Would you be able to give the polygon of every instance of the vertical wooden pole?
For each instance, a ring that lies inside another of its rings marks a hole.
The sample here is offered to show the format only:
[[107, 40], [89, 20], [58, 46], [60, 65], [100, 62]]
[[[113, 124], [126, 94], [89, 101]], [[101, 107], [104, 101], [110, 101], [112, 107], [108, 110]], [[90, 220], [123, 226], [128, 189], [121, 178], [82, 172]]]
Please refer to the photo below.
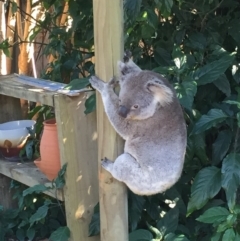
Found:
[[67, 225], [71, 231], [71, 241], [100, 241], [98, 236], [88, 237], [89, 224], [92, 217], [94, 206], [97, 204], [99, 195], [98, 190], [97, 163], [97, 136], [96, 113], [92, 113], [88, 115], [84, 114], [85, 107], [84, 104], [86, 96], [84, 93], [77, 97], [70, 97], [63, 95], [58, 95], [54, 97], [55, 105], [55, 109], [57, 124], [60, 152], [61, 164], [67, 163], [68, 164], [65, 178], [66, 182], [64, 189], [64, 194], [67, 224]]
[[[106, 117], [100, 96], [97, 93], [97, 118], [98, 140], [99, 179], [101, 232], [101, 241], [128, 241], [128, 227], [127, 204], [127, 194], [125, 185], [116, 180], [107, 172], [101, 168], [100, 159], [104, 157], [114, 160], [119, 154], [123, 152], [123, 142], [114, 130]], [[110, 78], [117, 74], [117, 61], [122, 59], [124, 42], [123, 37], [123, 0], [93, 0], [94, 20], [95, 57], [95, 65], [96, 75], [105, 81], [109, 81]]]

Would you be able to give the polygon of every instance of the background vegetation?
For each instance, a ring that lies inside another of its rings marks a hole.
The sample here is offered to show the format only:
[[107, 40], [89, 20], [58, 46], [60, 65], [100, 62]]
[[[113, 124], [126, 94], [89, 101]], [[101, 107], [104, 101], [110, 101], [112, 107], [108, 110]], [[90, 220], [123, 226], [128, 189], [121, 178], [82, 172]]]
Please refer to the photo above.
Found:
[[[240, 51], [240, 4], [238, 0], [124, 0], [125, 18], [125, 48], [132, 51], [134, 60], [141, 68], [155, 71], [167, 77], [175, 88], [181, 104], [183, 108], [188, 129], [188, 144], [183, 175], [176, 185], [165, 193], [147, 197], [139, 197], [129, 192], [129, 225], [130, 241], [162, 240], [167, 241], [240, 241], [240, 197], [239, 193], [240, 179], [240, 137], [239, 133], [240, 123]], [[41, 77], [66, 83], [70, 82], [69, 88], [81, 88], [89, 85], [88, 79], [90, 75], [94, 74], [94, 65], [91, 58], [94, 54], [93, 39], [93, 28], [92, 1], [74, 1], [46, 0], [41, 2], [41, 12], [43, 17], [36, 21], [27, 41], [33, 41], [42, 30], [47, 36], [44, 41], [49, 41], [46, 45], [40, 44], [44, 49], [44, 53], [48, 56], [52, 56]], [[90, 235], [95, 235], [99, 233], [99, 210], [97, 206], [89, 228]], [[22, 45], [21, 40], [10, 44], [9, 39], [3, 41], [0, 46], [6, 55], [10, 46]], [[94, 94], [86, 103], [86, 114], [95, 109]], [[12, 8], [13, 15], [20, 11], [24, 15], [23, 10], [14, 2], [8, 1], [8, 7]], [[59, 25], [59, 18], [67, 13], [68, 17]]]

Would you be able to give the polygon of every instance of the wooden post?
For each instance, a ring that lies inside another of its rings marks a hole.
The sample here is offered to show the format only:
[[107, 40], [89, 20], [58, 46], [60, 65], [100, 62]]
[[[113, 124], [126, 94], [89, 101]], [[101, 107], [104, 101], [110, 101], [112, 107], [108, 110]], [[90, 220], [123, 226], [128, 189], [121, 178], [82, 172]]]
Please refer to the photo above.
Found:
[[[116, 180], [107, 172], [101, 168], [100, 159], [104, 157], [114, 160], [119, 154], [123, 152], [123, 142], [114, 130], [109, 122], [107, 117], [104, 112], [101, 97], [97, 93], [97, 118], [98, 140], [99, 179], [100, 205], [101, 237], [101, 241], [128, 241], [128, 226], [127, 203], [127, 193], [125, 185]], [[95, 57], [95, 65], [96, 75], [105, 81], [109, 81], [114, 75], [117, 75], [117, 61], [122, 59], [124, 42], [123, 37], [123, 0], [93, 0], [94, 20]]]
[[71, 241], [98, 241], [100, 237], [88, 237], [89, 224], [93, 213], [93, 208], [98, 202], [98, 187], [97, 164], [97, 138], [96, 113], [92, 113], [88, 115], [84, 114], [85, 107], [84, 104], [87, 94], [83, 93], [76, 97], [70, 97], [63, 95], [58, 95], [54, 96], [55, 108], [60, 148], [60, 152], [61, 164], [67, 163], [68, 164], [65, 178], [66, 182], [64, 189], [64, 194], [66, 214], [67, 224], [71, 231]]

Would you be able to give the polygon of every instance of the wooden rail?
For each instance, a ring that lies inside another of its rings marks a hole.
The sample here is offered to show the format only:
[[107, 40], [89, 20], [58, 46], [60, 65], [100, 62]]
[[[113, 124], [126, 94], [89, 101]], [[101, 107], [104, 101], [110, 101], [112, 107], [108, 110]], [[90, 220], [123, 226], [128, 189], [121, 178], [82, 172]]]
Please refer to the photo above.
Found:
[[[51, 186], [51, 184], [44, 174], [42, 174], [39, 170], [32, 162], [26, 163], [24, 163], [10, 162], [3, 159], [0, 159], [0, 173], [12, 179], [31, 187], [34, 186], [38, 184], [42, 184], [46, 186]], [[46, 192], [45, 193], [45, 194], [58, 199], [62, 201], [64, 201], [63, 191], [58, 189], [56, 194], [55, 190], [50, 190]]]

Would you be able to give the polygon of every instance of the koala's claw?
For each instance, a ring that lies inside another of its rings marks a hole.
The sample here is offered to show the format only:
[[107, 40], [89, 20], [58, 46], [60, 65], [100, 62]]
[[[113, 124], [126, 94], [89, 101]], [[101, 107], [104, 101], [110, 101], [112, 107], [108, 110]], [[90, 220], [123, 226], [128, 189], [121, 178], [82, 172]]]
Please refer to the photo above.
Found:
[[130, 59], [132, 56], [132, 54], [130, 50], [126, 50], [124, 53], [124, 55], [123, 59], [124, 63], [127, 63]]
[[108, 85], [112, 87], [113, 88], [114, 88], [119, 85], [119, 81], [114, 77], [108, 82]]
[[114, 163], [105, 157], [105, 158], [101, 160], [102, 162], [101, 161], [101, 166], [106, 170], [110, 172], [111, 172], [112, 168]]
[[104, 86], [104, 82], [102, 80], [95, 76], [92, 76], [89, 80], [89, 81], [93, 88], [97, 89], [98, 91], [102, 90]]

